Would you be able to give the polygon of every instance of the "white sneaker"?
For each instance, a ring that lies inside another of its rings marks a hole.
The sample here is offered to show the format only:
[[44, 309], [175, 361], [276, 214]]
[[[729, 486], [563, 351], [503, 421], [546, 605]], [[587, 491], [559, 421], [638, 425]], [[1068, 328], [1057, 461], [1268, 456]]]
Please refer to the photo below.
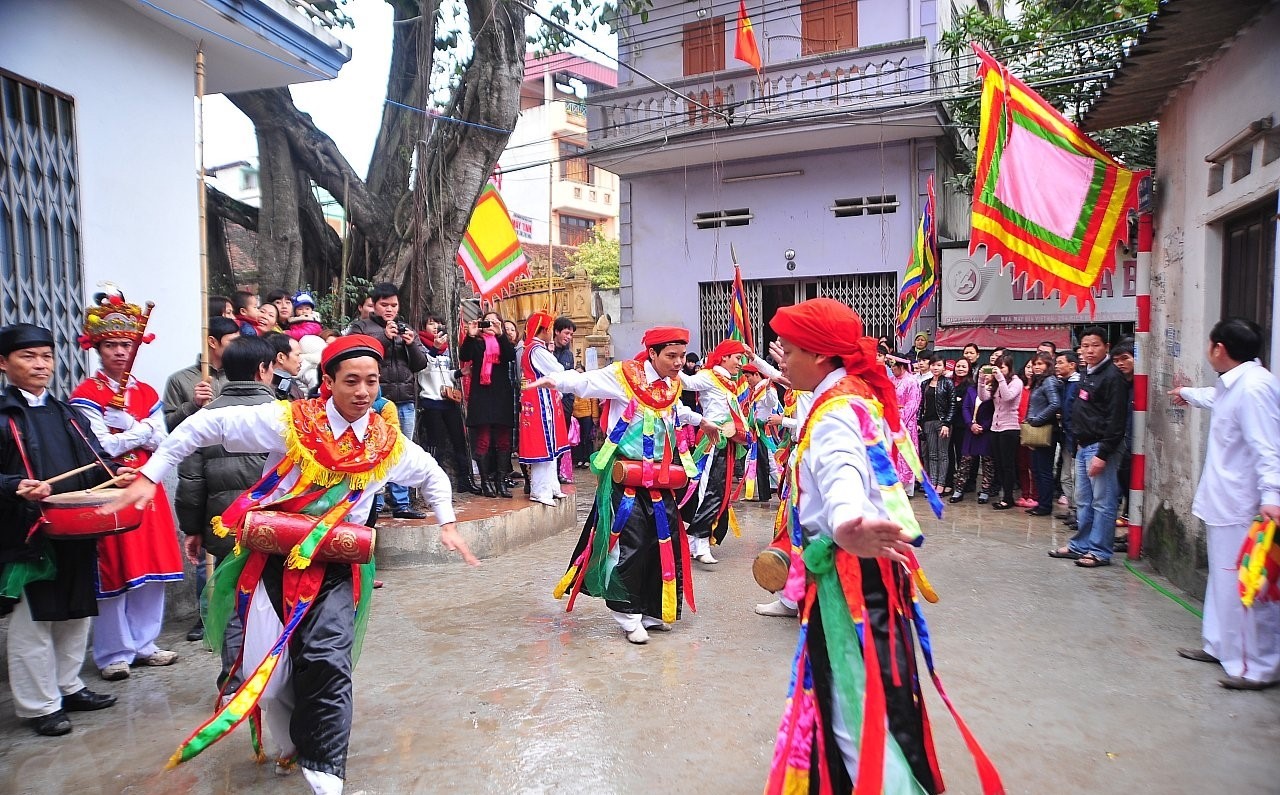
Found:
[[140, 657], [135, 660], [135, 664], [156, 667], [168, 666], [174, 663], [178, 657], [177, 653], [172, 651], [160, 649], [146, 657]]
[[762, 616], [777, 617], [794, 617], [798, 615], [798, 610], [782, 603], [781, 600], [777, 600], [766, 604], [757, 604], [754, 609], [755, 613]]
[[696, 557], [697, 561], [707, 565], [717, 564], [718, 560], [713, 557], [710, 552], [704, 552]]
[[116, 662], [108, 665], [101, 669], [101, 677], [107, 681], [119, 681], [129, 678], [130, 674], [130, 667], [128, 663], [122, 662]]
[[644, 629], [659, 632], [671, 632], [673, 628], [673, 624], [659, 621], [647, 622], [641, 625]]
[[531, 495], [530, 500], [534, 502], [542, 504], [549, 507], [556, 507], [557, 504], [553, 497], [532, 497]]
[[303, 767], [302, 771], [306, 780], [311, 787], [314, 795], [342, 795], [343, 787], [343, 779], [331, 774], [311, 770]]
[[646, 644], [649, 638], [647, 631], [642, 625], [634, 630], [626, 633], [626, 637], [629, 642], [634, 644], [641, 645]]
[[551, 496], [555, 499], [563, 499], [567, 498], [567, 494], [560, 492], [556, 492]]

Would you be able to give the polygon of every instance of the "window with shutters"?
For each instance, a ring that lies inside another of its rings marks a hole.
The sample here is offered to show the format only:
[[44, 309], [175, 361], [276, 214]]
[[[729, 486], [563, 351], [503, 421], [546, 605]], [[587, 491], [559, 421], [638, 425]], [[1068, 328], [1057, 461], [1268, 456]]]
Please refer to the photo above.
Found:
[[684, 75], [688, 76], [723, 70], [725, 66], [725, 17], [721, 16], [683, 25]]
[[559, 145], [560, 169], [560, 177], [564, 180], [591, 185], [595, 185], [595, 167], [588, 163], [585, 156], [586, 148], [580, 145], [569, 142], [561, 141]]
[[1226, 220], [1224, 224], [1224, 247], [1222, 295], [1222, 317], [1241, 317], [1254, 321], [1265, 329], [1270, 329], [1272, 322], [1273, 270], [1276, 253], [1276, 223], [1275, 219], [1276, 195], [1274, 194], [1262, 202]]
[[589, 241], [597, 222], [593, 219], [561, 214], [559, 220], [560, 245], [577, 246]]
[[56, 340], [53, 391], [65, 394], [86, 377], [87, 358], [76, 343], [83, 311], [84, 282], [79, 247], [78, 173], [75, 110], [72, 98], [0, 69], [0, 324], [31, 321], [50, 329]]
[[801, 19], [802, 55], [811, 55], [838, 51], [857, 47], [857, 0], [801, 0]]

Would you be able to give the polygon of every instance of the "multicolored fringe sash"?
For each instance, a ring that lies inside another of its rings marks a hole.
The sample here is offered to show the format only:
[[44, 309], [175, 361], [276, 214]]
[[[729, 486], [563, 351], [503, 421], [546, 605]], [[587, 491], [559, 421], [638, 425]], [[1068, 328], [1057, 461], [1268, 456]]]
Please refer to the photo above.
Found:
[[[335, 440], [322, 400], [281, 402], [284, 418], [286, 454], [282, 461], [239, 497], [213, 523], [215, 533], [224, 537], [230, 528], [239, 529], [247, 512], [261, 507], [291, 472], [298, 472], [298, 481], [269, 505], [273, 509], [317, 517], [313, 530], [287, 555], [283, 577], [283, 630], [266, 656], [223, 707], [190, 735], [171, 756], [167, 767], [173, 767], [198, 755], [248, 719], [251, 724], [255, 756], [263, 762], [259, 702], [295, 631], [319, 595], [326, 569], [325, 565], [311, 566], [313, 552], [332, 528], [344, 520], [370, 483], [384, 477], [403, 452], [402, 436], [378, 415], [373, 413], [363, 442], [349, 430]], [[214, 596], [221, 603], [232, 600], [236, 614], [244, 623], [269, 555], [242, 548], [238, 541], [232, 555], [215, 572]], [[374, 563], [353, 567], [353, 594], [357, 609], [357, 632], [366, 620]], [[220, 645], [229, 613], [224, 607], [215, 612], [211, 597], [209, 636]], [[236, 659], [230, 674], [240, 669], [243, 659]], [[230, 581], [235, 585], [233, 600], [227, 592]]]
[[[796, 795], [809, 792], [811, 771], [818, 770], [820, 793], [832, 793], [827, 754], [841, 751], [825, 748], [822, 713], [813, 690], [807, 624], [814, 604], [820, 598], [827, 655], [832, 668], [833, 710], [839, 710], [850, 733], [857, 727], [859, 740], [854, 792], [912, 794], [923, 792], [894, 737], [889, 733], [881, 665], [871, 632], [864, 631], [867, 618], [858, 559], [836, 546], [834, 540], [825, 536], [806, 541], [799, 521], [800, 465], [811, 440], [811, 427], [831, 411], [847, 405], [854, 411], [886, 512], [921, 543], [924, 539], [892, 464], [884, 436], [882, 414], [869, 389], [858, 378], [846, 377], [817, 399], [798, 436], [796, 447], [790, 457], [783, 505], [777, 519], [790, 527], [792, 564], [784, 594], [802, 604], [801, 627], [789, 689], [766, 789], [770, 795]], [[1004, 793], [998, 773], [952, 705], [934, 669], [929, 632], [916, 597], [916, 582], [924, 589], [928, 584], [914, 560], [907, 579], [911, 606], [904, 605], [895, 583], [896, 564], [885, 559], [878, 562], [889, 600], [891, 639], [897, 617], [913, 621], [933, 684], [953, 716], [975, 762], [985, 795]], [[927, 716], [920, 698], [925, 748], [939, 790], [943, 790]], [[902, 449], [901, 437], [893, 441], [920, 476], [919, 458]], [[941, 500], [929, 499], [936, 513], [941, 517]]]
[[[663, 470], [670, 465], [674, 447], [682, 467], [691, 479], [696, 471], [693, 460], [679, 430], [680, 422], [674, 407], [682, 390], [677, 380], [673, 389], [662, 381], [646, 384], [642, 365], [632, 360], [618, 364], [620, 380], [629, 398], [600, 448], [591, 458], [591, 469], [597, 478], [596, 502], [592, 512], [592, 529], [584, 549], [555, 587], [552, 594], [559, 600], [569, 593], [566, 612], [572, 611], [578, 593], [584, 588], [597, 597], [626, 602], [629, 598], [622, 581], [613, 577], [616, 560], [612, 553], [621, 531], [635, 507], [637, 490], [626, 486], [615, 514], [611, 497], [616, 486], [612, 480], [613, 462], [620, 457], [632, 458], [638, 447], [647, 497], [652, 501], [659, 546], [662, 580], [663, 622], [676, 621], [677, 598], [673, 541], [682, 557], [684, 577], [683, 592], [691, 610], [696, 612], [687, 539], [683, 522], [678, 520], [674, 534], [668, 524], [656, 462], [661, 461]], [[607, 541], [603, 536], [602, 528], [607, 528]]]
[[778, 450], [778, 441], [771, 433], [766, 424], [757, 417], [755, 412], [756, 406], [773, 386], [771, 380], [762, 378], [750, 392], [745, 408], [748, 436], [743, 479], [740, 487], [746, 499], [753, 500], [758, 496], [757, 474], [760, 466], [770, 467], [772, 476], [772, 465]]

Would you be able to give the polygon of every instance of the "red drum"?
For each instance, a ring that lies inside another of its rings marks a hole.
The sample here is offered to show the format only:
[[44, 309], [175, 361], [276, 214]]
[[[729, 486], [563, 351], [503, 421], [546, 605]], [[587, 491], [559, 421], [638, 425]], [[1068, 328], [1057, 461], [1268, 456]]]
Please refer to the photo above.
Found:
[[645, 483], [643, 462], [627, 459], [617, 459], [613, 465], [611, 475], [614, 482], [621, 485], [636, 488], [679, 489], [684, 488], [688, 482], [687, 474], [679, 462], [673, 462], [664, 467], [661, 462], [655, 462], [652, 468], [652, 482]]
[[[252, 511], [246, 514], [243, 527], [239, 532], [239, 542], [251, 549], [268, 554], [287, 556], [314, 528], [317, 518], [288, 512], [268, 511]], [[376, 535], [374, 529], [364, 525], [342, 522], [331, 530], [315, 551], [312, 560], [323, 563], [365, 564], [372, 559]]]
[[96, 491], [77, 491], [52, 495], [40, 501], [43, 517], [42, 530], [52, 540], [76, 540], [93, 538], [121, 533], [137, 528], [143, 520], [144, 511], [131, 506], [106, 514], [97, 513], [98, 509], [114, 500], [122, 491], [117, 488], [108, 488]]

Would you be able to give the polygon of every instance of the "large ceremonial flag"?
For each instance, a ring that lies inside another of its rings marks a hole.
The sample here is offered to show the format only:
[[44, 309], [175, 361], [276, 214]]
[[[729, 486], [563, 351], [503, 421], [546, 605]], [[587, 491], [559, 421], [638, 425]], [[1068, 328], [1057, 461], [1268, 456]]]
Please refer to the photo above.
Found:
[[936, 224], [934, 184], [932, 174], [927, 180], [927, 200], [917, 230], [898, 300], [897, 336], [902, 339], [936, 292], [938, 264], [940, 259]]
[[1041, 281], [1047, 295], [1057, 290], [1062, 305], [1075, 296], [1078, 308], [1094, 308], [1093, 288], [1104, 271], [1114, 270], [1116, 242], [1126, 228], [1128, 211], [1136, 209], [1139, 174], [1126, 169], [975, 43], [982, 78], [981, 119], [973, 196], [970, 253], [985, 244], [989, 258], [999, 255], [1018, 277], [1026, 276], [1028, 288]]
[[[734, 262], [734, 280], [731, 297], [728, 338], [742, 342], [755, 351], [740, 268], [731, 244], [731, 256]], [[739, 405], [745, 405], [748, 397], [749, 387], [743, 374], [738, 375], [735, 385]]]
[[494, 185], [490, 182], [484, 188], [474, 210], [457, 256], [457, 261], [467, 282], [483, 301], [491, 301], [500, 296], [515, 279], [527, 273], [528, 263], [506, 207]]
[[747, 12], [745, 0], [740, 0], [734, 55], [735, 59], [742, 61], [750, 65], [758, 71], [762, 71], [763, 62], [751, 21]]

